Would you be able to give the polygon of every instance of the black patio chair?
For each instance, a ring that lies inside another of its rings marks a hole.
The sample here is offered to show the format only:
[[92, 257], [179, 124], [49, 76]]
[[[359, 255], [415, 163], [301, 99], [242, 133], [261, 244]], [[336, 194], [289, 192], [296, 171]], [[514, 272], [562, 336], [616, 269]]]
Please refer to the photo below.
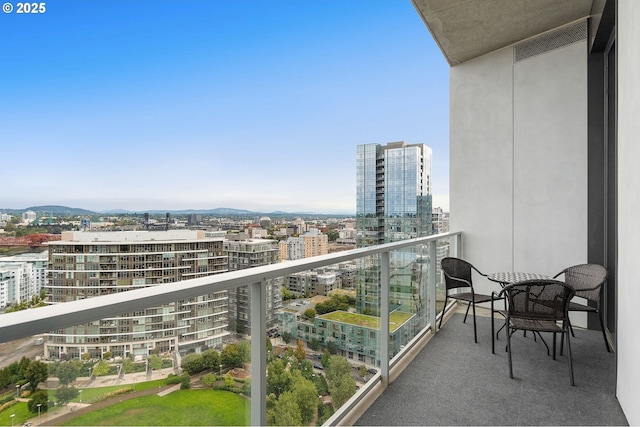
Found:
[[[486, 276], [471, 264], [461, 259], [452, 257], [446, 257], [441, 260], [441, 267], [445, 277], [445, 286], [446, 286], [444, 307], [446, 308], [447, 302], [449, 298], [468, 302], [468, 304], [463, 321], [465, 324], [470, 307], [473, 311], [474, 331], [474, 338], [476, 344], [477, 341], [476, 311], [475, 306], [479, 303], [485, 303], [491, 301], [491, 296], [482, 294], [475, 293], [472, 282], [472, 272], [475, 271], [482, 276]], [[463, 288], [469, 288], [469, 292], [460, 292], [449, 294], [450, 290], [462, 289]], [[442, 325], [442, 321], [444, 317], [444, 308], [440, 320], [439, 329]]]
[[511, 336], [516, 330], [531, 331], [535, 334], [553, 333], [553, 356], [555, 360], [556, 348], [556, 335], [560, 332], [562, 339], [566, 336], [571, 386], [575, 386], [572, 362], [568, 312], [569, 302], [575, 293], [573, 287], [563, 282], [550, 279], [536, 279], [519, 282], [506, 286], [499, 294], [506, 296], [507, 304], [506, 310], [507, 340], [507, 346], [510, 378], [513, 378], [511, 343]]
[[[606, 335], [601, 307], [601, 296], [605, 289], [608, 273], [606, 268], [597, 264], [582, 264], [569, 267], [554, 276], [554, 279], [564, 274], [564, 282], [572, 286], [575, 290], [575, 296], [585, 298], [588, 304], [584, 304], [572, 301], [569, 304], [569, 312], [574, 311], [579, 312], [596, 313], [598, 316], [606, 347], [608, 352], [612, 352]], [[572, 326], [571, 329], [571, 334], [575, 337]]]

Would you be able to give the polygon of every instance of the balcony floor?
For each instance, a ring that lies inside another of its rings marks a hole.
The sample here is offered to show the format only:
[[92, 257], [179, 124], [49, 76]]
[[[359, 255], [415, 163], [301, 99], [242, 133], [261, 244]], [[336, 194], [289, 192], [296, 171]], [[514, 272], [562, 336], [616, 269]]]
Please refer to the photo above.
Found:
[[[557, 356], [555, 362], [547, 353], [541, 340], [534, 341], [530, 333], [524, 338], [521, 331], [514, 334], [512, 341], [514, 379], [510, 379], [504, 330], [496, 344], [496, 354], [491, 353], [490, 318], [478, 316], [478, 344], [474, 344], [472, 317], [468, 318], [466, 324], [462, 323], [463, 315], [456, 312], [426, 345], [409, 365], [357, 421], [355, 425], [609, 425], [629, 425], [615, 396], [615, 380], [616, 364], [615, 353], [607, 353], [601, 332], [575, 328], [576, 337], [571, 340], [576, 387], [570, 385], [567, 355]], [[550, 345], [550, 334], [544, 334], [545, 339]], [[496, 318], [496, 329], [502, 323]]]

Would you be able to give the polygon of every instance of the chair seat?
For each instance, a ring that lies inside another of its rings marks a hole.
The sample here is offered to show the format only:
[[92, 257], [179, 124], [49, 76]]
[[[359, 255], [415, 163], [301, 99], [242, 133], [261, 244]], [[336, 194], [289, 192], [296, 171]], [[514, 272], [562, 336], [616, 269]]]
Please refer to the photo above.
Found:
[[570, 302], [569, 305], [569, 311], [574, 311], [593, 312], [597, 312], [597, 308], [583, 304], [578, 303], [574, 302]]
[[[457, 293], [455, 294], [451, 294], [450, 293], [449, 298], [471, 302], [473, 301], [472, 294], [470, 293]], [[492, 298], [492, 297], [488, 295], [480, 294], [476, 293], [475, 296], [475, 302], [478, 303], [490, 302]]]
[[528, 330], [538, 332], [557, 332], [561, 333], [564, 332], [563, 328], [553, 321], [516, 318], [511, 317], [510, 322], [511, 328]]

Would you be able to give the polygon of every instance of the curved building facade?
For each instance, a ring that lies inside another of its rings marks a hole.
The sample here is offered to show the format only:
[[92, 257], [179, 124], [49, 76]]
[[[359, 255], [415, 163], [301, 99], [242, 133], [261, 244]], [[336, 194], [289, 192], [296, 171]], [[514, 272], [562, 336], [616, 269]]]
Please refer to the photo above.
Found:
[[[187, 230], [163, 231], [93, 232], [64, 232], [62, 240], [49, 243], [49, 273], [46, 287], [48, 304], [54, 304], [195, 278], [228, 271], [227, 257], [223, 253], [223, 238], [205, 238], [203, 231]], [[223, 338], [228, 336], [228, 292], [222, 291], [141, 311], [99, 320], [91, 323], [49, 332], [45, 344], [45, 357], [56, 359], [77, 358], [86, 353], [93, 357], [101, 357], [108, 352], [114, 357], [147, 356], [154, 350], [163, 352], [178, 351], [182, 354], [214, 347], [221, 348]]]

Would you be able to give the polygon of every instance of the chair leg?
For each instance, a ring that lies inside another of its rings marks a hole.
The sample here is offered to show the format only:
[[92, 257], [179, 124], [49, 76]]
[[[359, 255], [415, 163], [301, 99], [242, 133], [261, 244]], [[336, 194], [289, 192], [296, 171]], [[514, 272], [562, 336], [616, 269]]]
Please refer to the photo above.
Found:
[[604, 326], [603, 316], [602, 312], [598, 307], [598, 314], [600, 322], [600, 324], [603, 336], [607, 351], [611, 353], [611, 350], [606, 334]]
[[556, 360], [556, 332], [553, 332], [553, 343], [552, 347], [553, 351], [553, 360]]
[[[477, 334], [476, 317], [475, 302], [469, 304], [472, 304], [473, 315], [474, 331], [474, 340], [476, 344], [477, 342]], [[467, 310], [468, 312], [468, 309]]]
[[571, 333], [572, 337], [576, 338], [575, 337], [574, 330], [573, 331], [572, 325], [569, 319], [568, 323], [569, 325], [569, 329]]
[[443, 308], [439, 324], [438, 329], [441, 329], [442, 325], [442, 322], [445, 315], [445, 312], [447, 304], [448, 296], [446, 292], [445, 295], [445, 299]]
[[511, 348], [511, 336], [512, 332], [510, 329], [512, 328], [507, 327], [506, 331], [507, 339], [507, 350], [508, 354], [509, 370], [509, 374], [511, 379], [513, 379], [512, 359]]
[[570, 335], [569, 331], [567, 331], [562, 335], [566, 335], [567, 346], [568, 350], [569, 367], [570, 373], [570, 378], [571, 386], [575, 386], [573, 367], [572, 360], [572, 355], [570, 343]]
[[494, 301], [492, 296], [491, 303], [491, 336], [492, 350], [492, 354], [495, 354], [495, 338], [494, 334], [495, 329], [494, 322]]
[[466, 323], [467, 316], [472, 303], [470, 302], [469, 301], [467, 308], [466, 313], [465, 311], [465, 316], [463, 320], [463, 323]]

